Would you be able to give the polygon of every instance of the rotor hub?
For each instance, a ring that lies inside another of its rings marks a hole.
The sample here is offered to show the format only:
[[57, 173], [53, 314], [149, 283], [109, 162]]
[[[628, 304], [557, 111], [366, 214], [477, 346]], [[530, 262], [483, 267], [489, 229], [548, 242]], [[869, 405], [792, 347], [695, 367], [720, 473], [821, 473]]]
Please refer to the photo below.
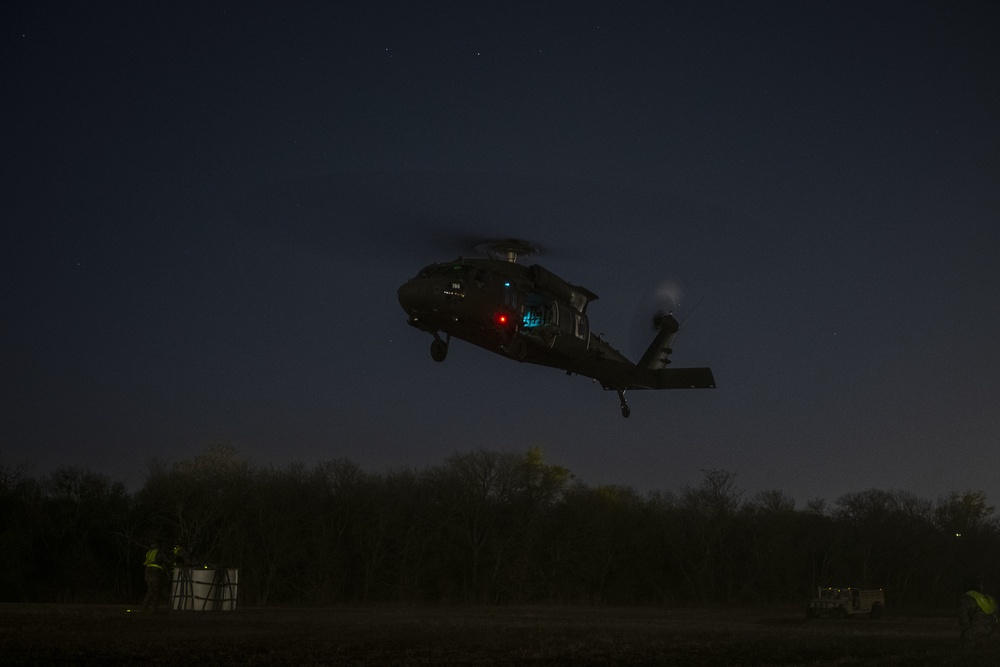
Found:
[[476, 250], [485, 254], [492, 259], [516, 263], [519, 257], [535, 255], [538, 251], [538, 247], [529, 242], [521, 239], [507, 238], [509, 239], [493, 239], [484, 241], [476, 245]]

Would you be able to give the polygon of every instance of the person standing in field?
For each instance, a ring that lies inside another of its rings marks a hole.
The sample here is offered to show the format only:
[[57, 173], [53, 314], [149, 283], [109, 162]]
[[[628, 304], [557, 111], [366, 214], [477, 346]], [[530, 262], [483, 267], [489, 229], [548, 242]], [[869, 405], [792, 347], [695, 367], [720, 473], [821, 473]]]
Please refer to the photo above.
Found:
[[167, 555], [156, 542], [146, 553], [144, 564], [144, 576], [147, 588], [146, 594], [142, 604], [142, 611], [157, 611], [163, 584], [167, 577], [169, 565]]
[[958, 617], [962, 641], [969, 644], [976, 644], [991, 636], [996, 630], [998, 623], [997, 613], [998, 607], [996, 600], [991, 596], [981, 591], [982, 586], [978, 580], [968, 580], [965, 586], [966, 591], [960, 598]]

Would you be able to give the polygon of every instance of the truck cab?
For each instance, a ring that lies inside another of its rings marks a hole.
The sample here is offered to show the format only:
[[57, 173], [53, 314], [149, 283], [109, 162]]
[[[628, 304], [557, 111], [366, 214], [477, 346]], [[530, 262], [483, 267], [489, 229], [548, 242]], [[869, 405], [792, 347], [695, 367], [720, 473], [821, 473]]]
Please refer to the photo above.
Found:
[[808, 618], [831, 616], [837, 618], [845, 618], [853, 616], [866, 615], [870, 618], [876, 619], [881, 617], [885, 604], [884, 592], [881, 588], [877, 589], [862, 589], [855, 587], [838, 588], [830, 587], [818, 587], [816, 596], [807, 605], [806, 614]]

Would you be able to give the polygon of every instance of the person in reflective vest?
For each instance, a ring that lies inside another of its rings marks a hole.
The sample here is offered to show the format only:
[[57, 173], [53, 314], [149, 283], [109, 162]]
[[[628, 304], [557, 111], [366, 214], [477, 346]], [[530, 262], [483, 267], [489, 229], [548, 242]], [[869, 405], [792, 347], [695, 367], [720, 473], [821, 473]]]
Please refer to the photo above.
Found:
[[173, 561], [175, 566], [185, 567], [191, 565], [191, 555], [189, 550], [183, 545], [176, 545], [173, 550]]
[[144, 576], [147, 588], [146, 594], [142, 606], [142, 612], [156, 611], [159, 603], [163, 582], [167, 580], [169, 563], [166, 553], [160, 548], [159, 544], [155, 544], [146, 552], [144, 564]]
[[966, 592], [961, 596], [958, 617], [962, 640], [971, 643], [975, 643], [988, 637], [996, 630], [998, 623], [997, 613], [998, 605], [993, 596], [983, 593], [979, 582], [968, 582], [966, 586]]

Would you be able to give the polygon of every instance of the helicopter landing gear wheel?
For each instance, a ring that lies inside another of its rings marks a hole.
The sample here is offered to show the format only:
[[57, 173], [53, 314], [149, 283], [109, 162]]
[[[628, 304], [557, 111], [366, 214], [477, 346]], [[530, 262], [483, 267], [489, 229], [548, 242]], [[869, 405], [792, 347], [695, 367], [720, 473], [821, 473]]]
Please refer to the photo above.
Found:
[[620, 401], [621, 407], [621, 413], [624, 418], [628, 418], [631, 412], [624, 395], [625, 390], [620, 388], [617, 392]]
[[519, 362], [523, 362], [527, 354], [527, 341], [521, 336], [516, 334], [512, 336], [507, 345], [507, 352], [509, 357]]
[[444, 362], [448, 352], [448, 347], [450, 340], [450, 335], [447, 340], [443, 340], [435, 333], [435, 337], [430, 347], [430, 353], [433, 360], [437, 362]]

